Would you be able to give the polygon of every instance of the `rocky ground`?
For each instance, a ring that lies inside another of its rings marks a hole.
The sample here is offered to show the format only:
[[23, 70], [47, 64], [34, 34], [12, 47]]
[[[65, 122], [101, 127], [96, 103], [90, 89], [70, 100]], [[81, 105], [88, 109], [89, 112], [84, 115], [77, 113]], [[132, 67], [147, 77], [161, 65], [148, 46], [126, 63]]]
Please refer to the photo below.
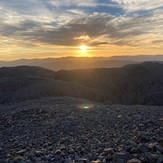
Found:
[[57, 163], [91, 163], [139, 163], [163, 163], [163, 107], [139, 106], [135, 106], [105, 105], [97, 103], [93, 103], [83, 100], [77, 100], [73, 98], [65, 98], [46, 98], [39, 100], [28, 101], [17, 104], [13, 104], [0, 105], [0, 162], [19, 163], [48, 163], [52, 162]]

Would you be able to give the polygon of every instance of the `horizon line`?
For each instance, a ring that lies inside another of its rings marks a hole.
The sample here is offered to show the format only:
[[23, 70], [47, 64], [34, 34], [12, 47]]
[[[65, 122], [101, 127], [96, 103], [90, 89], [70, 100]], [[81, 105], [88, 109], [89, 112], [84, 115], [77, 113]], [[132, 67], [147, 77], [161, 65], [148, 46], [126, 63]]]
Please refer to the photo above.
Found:
[[52, 59], [56, 59], [71, 58], [107, 58], [122, 57], [138, 57], [142, 56], [147, 57], [151, 57], [153, 56], [160, 57], [162, 56], [163, 58], [163, 54], [137, 54], [135, 55], [120, 55], [104, 56], [67, 56], [63, 57], [65, 56], [61, 57], [44, 57], [40, 58], [42, 57], [28, 58], [24, 58], [9, 60], [0, 60], [0, 62], [10, 62], [14, 61], [29, 60], [37, 60]]

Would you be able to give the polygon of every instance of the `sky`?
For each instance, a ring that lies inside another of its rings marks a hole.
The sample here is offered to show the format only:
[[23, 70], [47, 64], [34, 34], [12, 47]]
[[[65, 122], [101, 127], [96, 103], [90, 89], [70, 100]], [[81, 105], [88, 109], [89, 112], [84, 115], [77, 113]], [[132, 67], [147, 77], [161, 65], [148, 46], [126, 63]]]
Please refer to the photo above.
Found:
[[[163, 0], [97, 0], [20, 0], [0, 0], [0, 60], [14, 60], [24, 58], [42, 58], [53, 57], [76, 56], [103, 56], [107, 57], [115, 55], [134, 55], [149, 54], [147, 55], [163, 54]], [[82, 46], [86, 47], [86, 49], [79, 48]]]

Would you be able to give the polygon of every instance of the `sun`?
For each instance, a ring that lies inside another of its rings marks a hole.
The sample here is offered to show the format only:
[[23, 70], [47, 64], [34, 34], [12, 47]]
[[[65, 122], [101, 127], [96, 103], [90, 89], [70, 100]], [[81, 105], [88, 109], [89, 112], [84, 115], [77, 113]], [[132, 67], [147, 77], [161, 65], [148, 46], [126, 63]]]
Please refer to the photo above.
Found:
[[85, 53], [89, 52], [88, 51], [88, 46], [84, 45], [82, 45], [79, 47], [80, 51], [80, 52]]

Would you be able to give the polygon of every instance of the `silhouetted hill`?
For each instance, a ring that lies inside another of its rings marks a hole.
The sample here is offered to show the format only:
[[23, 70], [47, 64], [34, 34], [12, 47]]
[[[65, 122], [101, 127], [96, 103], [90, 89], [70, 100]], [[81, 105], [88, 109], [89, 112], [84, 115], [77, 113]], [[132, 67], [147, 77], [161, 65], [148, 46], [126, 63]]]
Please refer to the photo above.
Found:
[[1, 68], [0, 71], [0, 103], [14, 102], [25, 101], [23, 100], [37, 99], [42, 97], [55, 96], [66, 96], [81, 97], [94, 100], [99, 100], [101, 99], [103, 95], [98, 90], [86, 87], [81, 85], [77, 83], [68, 82], [60, 81], [54, 79], [55, 75], [55, 72], [45, 69], [38, 67], [18, 66], [20, 67]]
[[78, 69], [97, 68], [106, 68], [117, 67], [121, 67], [125, 65], [130, 64], [137, 63], [131, 60], [110, 60], [109, 58], [99, 57], [65, 57], [63, 58], [56, 58], [38, 59], [23, 59], [15, 61], [5, 62], [0, 62], [0, 67], [10, 67], [26, 65], [27, 66], [37, 66], [42, 67], [56, 71], [59, 70], [70, 70], [78, 68]]
[[53, 71], [64, 70], [82, 69], [95, 68], [110, 68], [121, 67], [129, 64], [133, 64], [140, 63], [148, 61], [156, 61], [160, 62], [163, 61], [163, 55], [138, 55], [136, 56], [115, 56], [104, 58], [106, 57], [70, 57], [54, 58], [34, 59], [23, 59], [12, 61], [0, 61], [0, 67], [12, 67], [25, 65], [28, 66], [35, 66], [42, 67], [53, 70]]
[[163, 64], [147, 62], [142, 64], [129, 65], [122, 67], [124, 68], [101, 69], [76, 70], [68, 71], [60, 71], [56, 73], [56, 79], [58, 79], [66, 81], [74, 81], [88, 87], [95, 88], [101, 90], [106, 98], [110, 100], [114, 103], [127, 104], [136, 104], [163, 105], [162, 96], [163, 98]]
[[1, 79], [3, 77], [31, 77], [29, 76], [33, 77], [31, 76], [38, 77], [44, 77], [42, 78], [50, 77], [50, 78], [54, 76], [55, 72], [51, 70], [46, 69], [39, 67], [22, 66], [16, 66], [18, 67], [6, 67], [0, 68], [0, 75]]
[[163, 55], [141, 55], [129, 56], [125, 55], [127, 56], [114, 56], [110, 57], [110, 59], [115, 60], [131, 60], [137, 62], [153, 61], [163, 61]]
[[24, 66], [9, 68], [0, 68], [0, 103], [13, 102], [23, 101], [25, 100], [51, 96], [66, 96], [83, 98], [96, 101], [113, 103], [118, 104], [133, 104], [156, 105], [163, 105], [163, 64], [158, 63], [154, 62], [147, 62], [140, 64], [128, 65], [121, 68], [111, 68], [89, 69], [69, 70], [71, 71], [62, 70], [55, 72], [43, 68], [37, 67], [32, 67]]

